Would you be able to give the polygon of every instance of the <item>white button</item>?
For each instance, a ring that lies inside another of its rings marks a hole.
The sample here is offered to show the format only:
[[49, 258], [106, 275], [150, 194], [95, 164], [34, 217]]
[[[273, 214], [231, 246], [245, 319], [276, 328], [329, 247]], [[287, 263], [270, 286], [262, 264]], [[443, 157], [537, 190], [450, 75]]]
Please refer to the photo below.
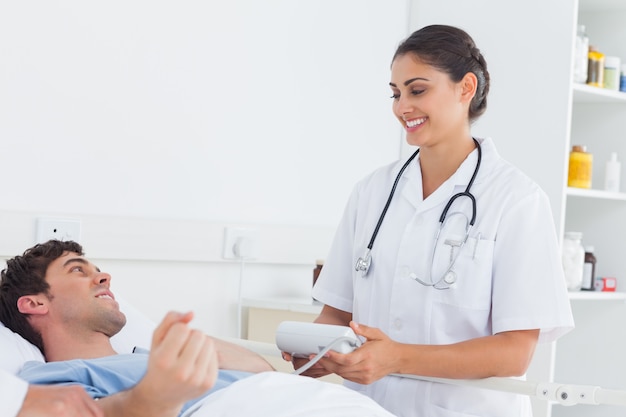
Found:
[[400, 330], [402, 327], [402, 320], [400, 319], [395, 319], [394, 322], [394, 327], [398, 330]]

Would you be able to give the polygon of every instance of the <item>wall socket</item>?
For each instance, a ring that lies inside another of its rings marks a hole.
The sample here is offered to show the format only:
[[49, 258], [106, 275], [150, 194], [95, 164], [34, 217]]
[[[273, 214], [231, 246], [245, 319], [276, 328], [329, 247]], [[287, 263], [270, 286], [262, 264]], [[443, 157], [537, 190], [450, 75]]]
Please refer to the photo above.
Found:
[[37, 218], [36, 239], [36, 243], [43, 243], [49, 240], [54, 239], [64, 241], [70, 241], [80, 242], [81, 224], [80, 220], [74, 219], [44, 218]]
[[226, 227], [224, 231], [224, 242], [222, 255], [224, 259], [245, 259], [247, 260], [256, 259], [257, 255], [258, 234], [258, 230], [254, 229], [244, 228]]

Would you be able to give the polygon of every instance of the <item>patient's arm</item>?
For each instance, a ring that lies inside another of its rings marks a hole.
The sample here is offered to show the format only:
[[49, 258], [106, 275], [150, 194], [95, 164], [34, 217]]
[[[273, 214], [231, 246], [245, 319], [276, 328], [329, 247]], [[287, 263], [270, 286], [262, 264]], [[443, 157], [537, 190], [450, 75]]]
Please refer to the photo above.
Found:
[[129, 417], [174, 417], [178, 415], [184, 403], [203, 394], [213, 386], [217, 378], [218, 368], [218, 360], [215, 341], [197, 330], [193, 330], [187, 325], [193, 316], [190, 312], [185, 314], [169, 312], [154, 333], [146, 374], [139, 383], [130, 389], [102, 399], [98, 403], [105, 412], [105, 416], [114, 417], [122, 416]]
[[267, 371], [273, 371], [274, 369], [263, 357], [245, 348], [235, 344], [214, 338], [215, 343], [219, 360], [219, 368], [223, 369], [244, 371], [257, 373]]

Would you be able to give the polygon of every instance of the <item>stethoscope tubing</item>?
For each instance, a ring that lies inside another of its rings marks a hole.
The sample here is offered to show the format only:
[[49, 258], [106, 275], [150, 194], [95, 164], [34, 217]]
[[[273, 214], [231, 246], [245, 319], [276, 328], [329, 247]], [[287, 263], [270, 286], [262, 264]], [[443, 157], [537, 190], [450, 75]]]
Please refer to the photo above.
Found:
[[[387, 200], [379, 218], [370, 240], [368, 244], [366, 252], [363, 258], [358, 259], [355, 267], [356, 271], [361, 270], [365, 276], [371, 264], [371, 251], [378, 233], [394, 195], [400, 179], [405, 170], [418, 154], [421, 149], [417, 149], [407, 160], [401, 168], [396, 177]], [[472, 216], [469, 225], [469, 229], [474, 225], [476, 218], [477, 210], [476, 199], [470, 191], [480, 167], [482, 159], [482, 151], [480, 143], [474, 138], [472, 138], [475, 143], [478, 152], [477, 163], [471, 178], [465, 190], [452, 196], [446, 205], [439, 218], [440, 230], [451, 206], [456, 199], [464, 196], [470, 198], [472, 205]]]

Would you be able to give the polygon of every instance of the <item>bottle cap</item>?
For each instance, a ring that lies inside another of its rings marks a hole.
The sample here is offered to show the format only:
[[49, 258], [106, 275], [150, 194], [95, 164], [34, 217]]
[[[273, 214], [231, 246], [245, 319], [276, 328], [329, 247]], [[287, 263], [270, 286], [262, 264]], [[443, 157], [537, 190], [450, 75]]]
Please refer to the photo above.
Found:
[[617, 162], [617, 154], [616, 152], [612, 152], [611, 155], [610, 161], [613, 162]]
[[584, 249], [586, 253], [593, 253], [594, 251], [594, 246], [585, 246]]
[[586, 152], [586, 146], [584, 145], [573, 145], [572, 147], [572, 151], [575, 152]]
[[607, 68], [613, 68], [615, 69], [620, 68], [621, 61], [619, 57], [615, 56], [605, 56], [605, 60], [604, 67]]
[[324, 265], [324, 259], [317, 259], [315, 263], [317, 264], [315, 265], [322, 266]]

